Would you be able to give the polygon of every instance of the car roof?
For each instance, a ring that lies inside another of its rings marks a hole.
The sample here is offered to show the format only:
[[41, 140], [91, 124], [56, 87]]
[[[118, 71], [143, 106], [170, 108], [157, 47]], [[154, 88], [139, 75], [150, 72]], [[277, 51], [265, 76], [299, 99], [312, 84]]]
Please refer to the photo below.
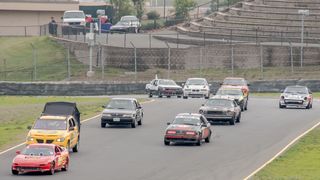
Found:
[[227, 77], [224, 79], [233, 79], [246, 80], [244, 78], [240, 77]]
[[295, 87], [308, 88], [305, 86], [298, 85], [294, 85], [292, 86], [288, 86], [285, 88]]
[[42, 117], [41, 115], [39, 119], [44, 120], [67, 120], [67, 117], [69, 116], [59, 116], [61, 115], [57, 116], [47, 115], [43, 115]]
[[135, 98], [113, 98], [110, 100], [124, 100], [133, 101], [137, 101], [137, 99]]
[[195, 117], [201, 117], [201, 114], [197, 113], [180, 113], [176, 115], [176, 117], [181, 116]]
[[69, 10], [67, 11], [64, 12], [83, 12], [85, 11], [77, 10]]
[[195, 79], [202, 80], [207, 80], [204, 78], [189, 78], [186, 80], [191, 80]]

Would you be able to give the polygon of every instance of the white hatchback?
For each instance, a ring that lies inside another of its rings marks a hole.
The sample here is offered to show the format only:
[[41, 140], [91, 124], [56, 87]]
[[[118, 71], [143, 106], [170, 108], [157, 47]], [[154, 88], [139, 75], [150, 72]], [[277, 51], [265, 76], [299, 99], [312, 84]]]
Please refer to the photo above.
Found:
[[183, 98], [186, 99], [189, 97], [205, 97], [207, 100], [210, 96], [210, 84], [208, 84], [207, 80], [203, 78], [189, 78], [184, 85], [183, 90]]

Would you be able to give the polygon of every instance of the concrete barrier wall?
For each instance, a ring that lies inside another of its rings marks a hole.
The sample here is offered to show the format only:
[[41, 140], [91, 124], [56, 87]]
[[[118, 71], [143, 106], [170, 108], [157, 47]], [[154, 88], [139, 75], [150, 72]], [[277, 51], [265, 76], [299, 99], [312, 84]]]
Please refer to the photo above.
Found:
[[[112, 84], [104, 82], [39, 82], [0, 82], [0, 95], [21, 95], [44, 96], [79, 96], [110, 95], [133, 94], [145, 94], [145, 83], [141, 82], [140, 83]], [[250, 83], [251, 92], [279, 92], [289, 85], [304, 85], [309, 87], [312, 91], [316, 92], [320, 92], [320, 80], [280, 80], [276, 81], [255, 81]], [[215, 93], [220, 86], [220, 82], [211, 82], [211, 92]], [[181, 82], [177, 84], [181, 84]]]

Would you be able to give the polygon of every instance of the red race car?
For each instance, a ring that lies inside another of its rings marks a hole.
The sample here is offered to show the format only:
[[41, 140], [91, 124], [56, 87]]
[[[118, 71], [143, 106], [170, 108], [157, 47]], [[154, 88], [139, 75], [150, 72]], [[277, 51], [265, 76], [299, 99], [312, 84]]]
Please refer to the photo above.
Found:
[[45, 172], [51, 175], [53, 175], [57, 169], [58, 170], [67, 171], [69, 163], [69, 154], [68, 150], [64, 148], [57, 145], [51, 144], [31, 144], [26, 147], [21, 151], [17, 151], [16, 154], [17, 154], [13, 161], [12, 166], [12, 175], [18, 175], [19, 173], [38, 172]]
[[170, 142], [179, 143], [192, 143], [198, 145], [199, 147], [204, 139], [209, 144], [212, 132], [210, 127], [210, 123], [207, 120], [202, 114], [190, 113], [181, 113], [176, 116], [174, 121], [172, 122], [174, 123], [168, 123], [168, 125], [164, 138], [164, 144], [166, 145], [170, 145]]

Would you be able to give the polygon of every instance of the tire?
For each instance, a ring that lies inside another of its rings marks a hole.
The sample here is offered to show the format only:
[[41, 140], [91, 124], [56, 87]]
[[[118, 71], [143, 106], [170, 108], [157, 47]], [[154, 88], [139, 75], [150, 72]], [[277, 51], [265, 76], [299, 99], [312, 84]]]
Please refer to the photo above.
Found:
[[164, 96], [160, 95], [157, 97], [161, 98]]
[[78, 137], [78, 142], [77, 143], [72, 149], [73, 152], [78, 152], [79, 148], [79, 141], [80, 139]]
[[310, 102], [306, 107], [306, 109], [310, 109]]
[[61, 170], [64, 171], [68, 171], [69, 163], [69, 159], [67, 159], [67, 161], [65, 165], [63, 166]]
[[141, 118], [138, 122], [138, 125], [141, 126], [142, 124], [142, 116]]
[[12, 169], [12, 174], [14, 175], [18, 175], [19, 173], [19, 171], [15, 170]]
[[136, 119], [134, 119], [134, 120], [131, 124], [131, 128], [136, 128]]
[[170, 141], [168, 141], [164, 140], [164, 144], [165, 146], [169, 146], [170, 145]]
[[52, 162], [50, 169], [48, 172], [49, 175], [54, 175], [55, 171], [55, 164], [56, 163]]
[[205, 137], [205, 142], [208, 143], [210, 143], [211, 133], [210, 134], [206, 139]]
[[171, 96], [167, 96], [167, 98], [171, 98]]
[[178, 95], [177, 98], [181, 98], [182, 97]]
[[284, 106], [279, 103], [279, 108], [282, 109], [286, 107]]
[[183, 99], [188, 99], [188, 96], [183, 96]]
[[236, 123], [240, 123], [241, 117], [241, 113], [240, 113], [236, 120]]
[[235, 117], [234, 117], [230, 120], [229, 121], [230, 126], [231, 125], [235, 125]]
[[196, 143], [197, 146], [201, 146], [201, 140], [199, 139]]
[[248, 107], [248, 101], [246, 101], [246, 104], [244, 110], [246, 110], [247, 112], [248, 108], [247, 105]]
[[101, 121], [101, 128], [105, 128], [106, 124], [107, 123], [102, 123]]
[[209, 99], [209, 96], [205, 96], [205, 99]]
[[152, 93], [150, 92], [148, 97], [151, 98], [153, 97]]

